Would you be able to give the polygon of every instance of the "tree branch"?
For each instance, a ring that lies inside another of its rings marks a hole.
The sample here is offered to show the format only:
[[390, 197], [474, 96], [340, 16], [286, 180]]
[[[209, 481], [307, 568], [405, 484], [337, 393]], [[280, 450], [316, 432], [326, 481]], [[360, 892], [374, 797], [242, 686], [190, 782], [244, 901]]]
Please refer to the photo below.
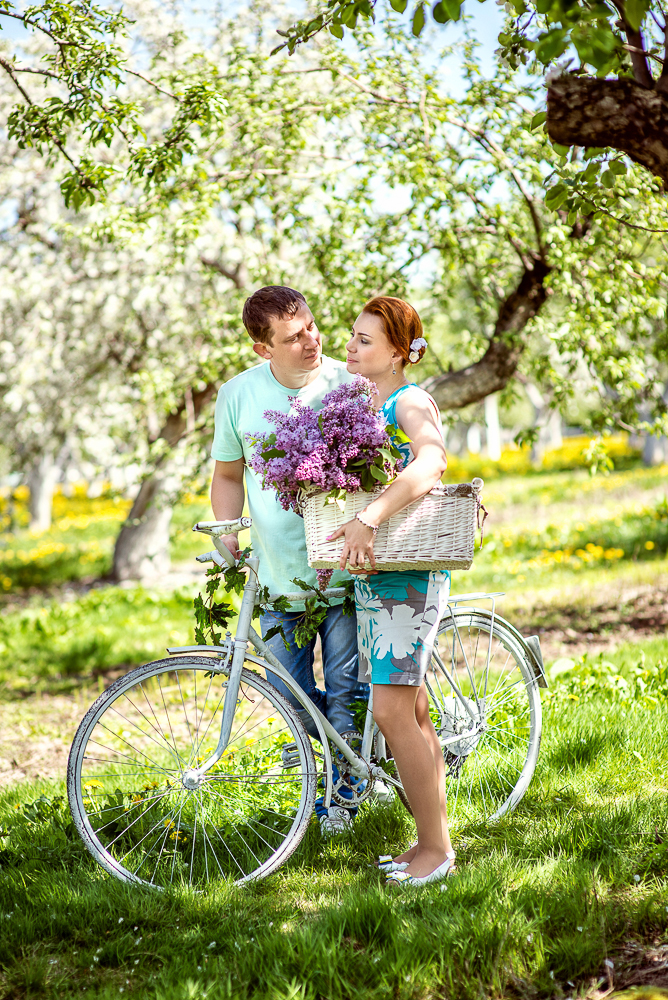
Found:
[[668, 18], [667, 21], [663, 28], [664, 36], [664, 57], [662, 70], [660, 75], [656, 82], [655, 89], [661, 93], [668, 94]]
[[552, 269], [542, 258], [535, 256], [531, 269], [525, 268], [517, 286], [506, 298], [500, 307], [494, 331], [484, 355], [479, 361], [458, 371], [432, 377], [420, 385], [431, 393], [440, 407], [444, 409], [458, 409], [479, 401], [491, 393], [501, 390], [513, 376], [525, 347], [525, 342], [521, 335], [528, 322], [535, 316], [547, 298], [545, 280]]
[[[24, 98], [27, 104], [32, 106], [33, 102], [16, 77], [14, 71], [12, 64], [0, 56], [0, 66], [2, 66], [10, 77], [17, 88]], [[83, 176], [79, 167], [67, 152], [60, 141], [56, 138], [51, 130], [45, 125], [45, 130], [55, 145], [80, 176]]]
[[140, 73], [129, 69], [126, 66], [125, 72], [140, 79], [156, 90], [158, 92], [170, 98], [178, 103], [182, 103], [179, 97], [163, 89], [151, 80]]
[[625, 12], [625, 0], [613, 0], [614, 5], [619, 14], [627, 38], [635, 80], [639, 85], [649, 89], [653, 89], [654, 83], [648, 64], [641, 30], [633, 28], [626, 19]]
[[610, 80], [564, 73], [549, 84], [547, 98], [547, 132], [553, 141], [563, 145], [576, 145], [584, 147], [610, 147], [626, 153], [632, 160], [641, 164], [668, 184], [668, 97], [657, 89], [649, 90], [630, 79]]
[[200, 254], [200, 260], [203, 265], [218, 272], [224, 277], [231, 281], [238, 290], [244, 290], [247, 284], [244, 265], [241, 262], [236, 265], [234, 269], [231, 269], [219, 261], [208, 258]]

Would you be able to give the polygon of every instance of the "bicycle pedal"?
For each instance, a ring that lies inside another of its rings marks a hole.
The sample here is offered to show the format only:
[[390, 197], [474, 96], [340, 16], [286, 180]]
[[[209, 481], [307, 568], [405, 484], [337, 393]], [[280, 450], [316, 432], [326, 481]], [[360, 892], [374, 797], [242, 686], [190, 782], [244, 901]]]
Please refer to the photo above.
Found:
[[281, 757], [282, 767], [285, 769], [299, 765], [300, 759], [296, 742], [289, 744], [284, 744], [281, 750]]

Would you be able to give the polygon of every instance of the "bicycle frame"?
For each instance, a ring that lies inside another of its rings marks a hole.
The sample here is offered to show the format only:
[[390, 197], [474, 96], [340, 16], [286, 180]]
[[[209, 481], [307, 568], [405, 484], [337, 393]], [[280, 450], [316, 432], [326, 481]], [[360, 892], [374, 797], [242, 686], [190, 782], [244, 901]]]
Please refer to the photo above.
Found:
[[[264, 668], [268, 665], [312, 718], [322, 744], [325, 784], [324, 805], [329, 808], [333, 786], [331, 742], [348, 762], [352, 773], [360, 779], [376, 778], [399, 787], [401, 782], [387, 774], [381, 766], [369, 764], [376, 729], [373, 719], [373, 687], [369, 699], [360, 754], [356, 753], [333, 727], [276, 657], [251, 624], [257, 603], [259, 558], [251, 556], [245, 563], [249, 570], [240, 608], [237, 631], [234, 637], [228, 632], [226, 642], [219, 646], [197, 645], [166, 648], [170, 654], [209, 652], [224, 660], [225, 669], [231, 663], [219, 740], [215, 750], [200, 766], [189, 771], [186, 780], [197, 780], [220, 760], [229, 742], [241, 681], [241, 673], [245, 661], [249, 660]], [[220, 566], [237, 564], [219, 536], [251, 525], [250, 517], [228, 522], [200, 522], [192, 529], [210, 534], [217, 549], [196, 557], [199, 562], [213, 561]], [[478, 712], [474, 712], [442, 660], [436, 657], [456, 699], [477, 729], [482, 729], [486, 691], [482, 695], [482, 701], [476, 696]], [[471, 672], [452, 608], [464, 601], [488, 599], [492, 601], [492, 632], [495, 613], [495, 598], [502, 595], [498, 592], [490, 594], [470, 594], [451, 597], [448, 604], [453, 623], [453, 634], [464, 654], [465, 665], [471, 679]], [[317, 596], [314, 591], [283, 595], [292, 603]], [[324, 591], [326, 596], [332, 598], [343, 596], [345, 592], [341, 587]], [[461, 740], [461, 734], [440, 739], [442, 747]], [[249, 641], [260, 656], [254, 656], [248, 652]], [[491, 649], [491, 632], [487, 658], [488, 668]], [[380, 733], [381, 750], [385, 741]]]

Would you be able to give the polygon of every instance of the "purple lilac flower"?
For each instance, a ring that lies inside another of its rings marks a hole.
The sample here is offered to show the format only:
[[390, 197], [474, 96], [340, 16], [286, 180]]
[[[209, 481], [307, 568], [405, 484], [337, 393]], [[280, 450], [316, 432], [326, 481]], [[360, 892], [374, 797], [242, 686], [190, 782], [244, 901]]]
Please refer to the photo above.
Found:
[[[361, 488], [362, 466], [350, 464], [363, 458], [366, 468], [378, 463], [381, 448], [387, 448], [390, 442], [383, 420], [373, 408], [370, 397], [377, 391], [374, 384], [357, 375], [352, 383], [342, 384], [324, 397], [318, 413], [291, 396], [291, 410], [287, 414], [276, 411], [266, 411], [264, 416], [276, 425], [275, 438], [273, 434], [247, 435], [257, 444], [250, 463], [253, 470], [262, 477], [263, 487], [273, 486], [284, 509], [297, 509], [297, 499], [301, 489], [312, 488], [325, 492], [336, 490], [355, 492]], [[400, 469], [396, 462], [383, 461], [382, 466], [390, 476]]]

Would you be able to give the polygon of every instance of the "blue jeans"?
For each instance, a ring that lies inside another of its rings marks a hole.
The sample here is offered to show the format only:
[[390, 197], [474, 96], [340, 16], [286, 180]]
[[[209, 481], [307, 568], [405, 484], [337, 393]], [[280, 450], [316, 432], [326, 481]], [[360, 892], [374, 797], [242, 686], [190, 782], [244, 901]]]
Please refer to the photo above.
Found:
[[[318, 630], [321, 639], [325, 692], [317, 688], [313, 671], [315, 638], [300, 650], [294, 642], [294, 630], [301, 616], [301, 612], [275, 613], [271, 612], [262, 614], [260, 624], [263, 637], [268, 630], [277, 624], [281, 623], [291, 649], [287, 651], [280, 635], [273, 636], [267, 643], [271, 651], [307, 694], [337, 732], [355, 729], [350, 703], [360, 699], [368, 700], [369, 686], [358, 682], [357, 627], [356, 615], [344, 616], [340, 605], [329, 608]], [[267, 669], [267, 677], [295, 708], [309, 735], [318, 739], [317, 729], [307, 711], [303, 709], [279, 678]]]

